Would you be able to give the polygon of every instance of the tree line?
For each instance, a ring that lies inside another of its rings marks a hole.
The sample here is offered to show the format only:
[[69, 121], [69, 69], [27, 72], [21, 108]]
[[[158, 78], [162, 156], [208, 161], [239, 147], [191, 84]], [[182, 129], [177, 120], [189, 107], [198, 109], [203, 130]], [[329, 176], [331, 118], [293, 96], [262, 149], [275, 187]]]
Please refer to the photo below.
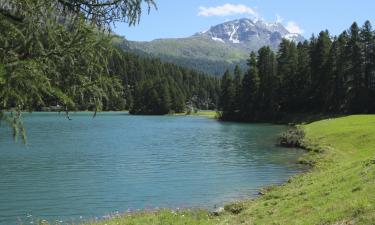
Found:
[[184, 68], [170, 63], [165, 63], [158, 59], [154, 59], [140, 56], [119, 50], [116, 55], [112, 56], [110, 62], [110, 68], [120, 79], [124, 88], [124, 94], [123, 98], [125, 101], [123, 105], [116, 103], [108, 106], [108, 109], [129, 109], [131, 114], [161, 115], [175, 112], [178, 113], [185, 112], [191, 108], [206, 109], [216, 109], [218, 100], [219, 86], [219, 79], [207, 75], [193, 70]]
[[252, 52], [248, 60], [248, 70], [243, 74], [237, 66], [233, 76], [230, 71], [226, 71], [221, 80], [221, 88], [219, 103], [220, 116], [222, 120], [253, 121], [277, 120], [288, 114], [297, 113], [307, 113], [311, 114], [318, 113], [330, 114], [375, 113], [375, 34], [370, 22], [366, 21], [360, 28], [355, 21], [349, 29], [336, 36], [332, 37], [328, 30], [320, 32], [316, 38], [313, 34], [310, 40], [299, 43], [283, 39], [276, 53], [268, 47], [263, 47], [256, 53]]

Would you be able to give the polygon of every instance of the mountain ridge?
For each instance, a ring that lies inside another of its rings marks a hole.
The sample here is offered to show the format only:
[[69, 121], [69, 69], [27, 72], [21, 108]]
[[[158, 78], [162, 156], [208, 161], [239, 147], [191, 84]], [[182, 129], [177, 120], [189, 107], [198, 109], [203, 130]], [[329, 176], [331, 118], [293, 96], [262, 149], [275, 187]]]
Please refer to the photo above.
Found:
[[202, 32], [198, 32], [192, 36], [206, 36], [212, 39], [212, 40], [230, 44], [241, 44], [246, 46], [249, 42], [260, 41], [265, 41], [264, 45], [268, 45], [276, 49], [278, 45], [281, 38], [285, 38], [292, 41], [299, 42], [303, 41], [304, 39], [300, 34], [294, 33], [289, 32], [281, 23], [276, 22], [274, 23], [266, 22], [263, 20], [252, 20], [247, 18], [238, 19], [226, 22], [213, 26], [211, 26], [209, 30]]
[[198, 32], [188, 37], [182, 38], [159, 38], [148, 42], [126, 41], [121, 46], [127, 50], [148, 56], [160, 58], [161, 60], [187, 67], [217, 76], [221, 76], [226, 69], [233, 69], [237, 63], [242, 67], [246, 67], [246, 61], [251, 51], [255, 51], [264, 46], [270, 46], [273, 50], [277, 50], [277, 48], [283, 38], [297, 42], [305, 40], [301, 35], [289, 32], [281, 23], [271, 23], [260, 20], [252, 20], [247, 18], [243, 18], [226, 22], [212, 26], [206, 31], [202, 32]]

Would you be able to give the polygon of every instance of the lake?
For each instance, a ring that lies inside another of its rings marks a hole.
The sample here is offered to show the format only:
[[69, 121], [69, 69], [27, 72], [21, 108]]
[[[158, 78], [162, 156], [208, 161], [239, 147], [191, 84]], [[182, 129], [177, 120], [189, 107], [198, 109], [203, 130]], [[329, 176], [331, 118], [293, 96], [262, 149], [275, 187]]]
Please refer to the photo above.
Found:
[[71, 113], [72, 121], [57, 113], [33, 113], [24, 115], [25, 124], [27, 131], [27, 144], [15, 143], [8, 128], [3, 125], [0, 129], [0, 224], [9, 224], [30, 223], [39, 218], [67, 222], [100, 218], [119, 212], [134, 211], [139, 209], [201, 207], [212, 209], [234, 200], [253, 197], [262, 186], [284, 182], [292, 175], [302, 171], [303, 167], [297, 164], [297, 158], [302, 154], [302, 150], [281, 148], [275, 146], [278, 134], [287, 128], [283, 126], [262, 124], [244, 124], [221, 122], [203, 117], [193, 116], [132, 116], [125, 113], [99, 113], [96, 118], [92, 118], [92, 113]]

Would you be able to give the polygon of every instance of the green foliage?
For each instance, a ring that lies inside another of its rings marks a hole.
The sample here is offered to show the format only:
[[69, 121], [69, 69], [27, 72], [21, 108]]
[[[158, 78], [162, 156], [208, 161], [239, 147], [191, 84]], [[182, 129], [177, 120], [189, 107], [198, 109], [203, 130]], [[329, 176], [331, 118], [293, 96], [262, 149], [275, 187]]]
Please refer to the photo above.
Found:
[[152, 80], [143, 81], [135, 87], [134, 100], [134, 104], [130, 112], [132, 114], [158, 115], [162, 115], [167, 114], [171, 111], [171, 99], [169, 89], [166, 83], [162, 81], [156, 82]]
[[235, 69], [234, 70], [234, 75], [233, 84], [235, 92], [234, 97], [234, 110], [237, 111], [239, 110], [241, 106], [241, 102], [242, 88], [242, 81], [243, 77], [241, 69], [239, 65], [236, 65]]
[[[3, 47], [0, 55], [1, 61], [4, 66], [3, 86], [1, 88], [1, 103], [3, 110], [16, 107], [20, 110], [30, 110], [53, 101], [69, 109], [76, 109], [79, 101], [84, 99], [89, 102], [87, 106], [97, 110], [102, 110], [102, 100], [107, 98], [109, 94], [113, 94], [119, 88], [116, 78], [109, 74], [107, 67], [108, 56], [111, 49], [110, 41], [106, 36], [99, 37], [90, 26], [86, 25], [83, 20], [77, 20], [73, 23], [64, 24], [52, 19], [56, 10], [36, 4], [34, 7], [26, 8], [24, 12], [27, 16], [22, 23], [16, 23], [3, 16], [0, 24], [5, 32], [1, 33], [0, 41]], [[38, 20], [44, 21], [44, 26], [38, 25]], [[43, 13], [35, 10], [45, 10]], [[50, 100], [45, 99], [48, 95]]]
[[[156, 114], [160, 115], [170, 113], [180, 113], [185, 111], [187, 107], [203, 109], [215, 109], [219, 87], [219, 81], [213, 77], [167, 63], [164, 63], [156, 59], [150, 59], [137, 56], [130, 53], [122, 53], [119, 59], [114, 60], [112, 67], [119, 72], [119, 75], [123, 82], [123, 86], [128, 87], [132, 100], [132, 104], [127, 104], [131, 114]], [[120, 64], [115, 62], [122, 61], [127, 62]]]
[[251, 52], [249, 61], [248, 62], [249, 69], [242, 80], [241, 93], [240, 99], [241, 105], [240, 109], [242, 116], [241, 114], [241, 119], [250, 118], [254, 115], [250, 115], [256, 110], [256, 101], [258, 97], [259, 86], [260, 82], [259, 74], [257, 66], [257, 61], [255, 52]]
[[[39, 109], [44, 106], [58, 105], [64, 111], [87, 109], [97, 111], [108, 108], [123, 97], [123, 87], [118, 76], [109, 67], [109, 61], [115, 50], [112, 45], [110, 36], [97, 31], [98, 25], [104, 25], [109, 22], [124, 20], [132, 24], [139, 18], [141, 0], [137, 1], [103, 1], [99, 4], [95, 1], [55, 0], [57, 1], [15, 0], [9, 1], [5, 0], [1, 3], [0, 10], [0, 108], [2, 119], [9, 122], [13, 128], [15, 135], [25, 132], [22, 124], [21, 111], [29, 111]], [[6, 116], [5, 111], [13, 111], [13, 117]], [[152, 0], [147, 0], [147, 4], [154, 4]], [[90, 7], [90, 12], [84, 10]]]
[[[264, 47], [259, 50], [257, 58], [252, 53], [249, 60], [249, 68], [242, 81], [242, 87], [235, 85], [235, 94], [242, 90], [242, 96], [237, 95], [232, 101], [241, 103], [242, 107], [238, 110], [220, 108], [223, 110], [221, 119], [225, 120], [248, 121], [269, 121], [279, 120], [289, 114], [298, 113], [334, 114], [355, 113], [375, 113], [375, 36], [370, 24], [367, 20], [361, 29], [355, 22], [349, 30], [344, 32], [337, 37], [331, 37], [328, 31], [321, 31], [318, 37], [313, 37], [308, 41], [296, 44], [287, 40], [282, 41], [276, 54], [268, 47]], [[228, 87], [222, 85], [222, 92], [227, 91]]]
[[233, 203], [226, 205], [225, 204], [224, 210], [229, 212], [233, 214], [238, 214], [245, 209], [245, 204], [244, 206], [243, 202], [235, 202], [237, 203]]
[[298, 96], [298, 92], [295, 90], [299, 89], [298, 82], [297, 63], [298, 55], [296, 43], [288, 41], [284, 39], [279, 46], [279, 50], [277, 54], [277, 77], [279, 82], [278, 86], [281, 92], [278, 93], [279, 97], [278, 98], [279, 105], [286, 110], [295, 109], [299, 106], [294, 105]]
[[86, 20], [100, 28], [104, 26], [108, 26], [112, 23], [119, 22], [125, 22], [129, 24], [129, 25], [133, 25], [139, 21], [141, 15], [142, 9], [142, 3], [146, 3], [148, 6], [148, 11], [150, 11], [152, 7], [156, 8], [155, 0], [115, 0], [117, 1], [109, 0], [103, 0], [99, 1], [95, 0], [55, 0], [54, 3], [61, 9], [66, 13], [70, 13], [77, 14], [81, 16]]
[[231, 73], [230, 73], [228, 69], [224, 74], [221, 80], [221, 89], [219, 107], [222, 113], [221, 118], [229, 119], [228, 117], [232, 116], [235, 112], [236, 103], [235, 102], [236, 92], [235, 87]]
[[277, 109], [276, 100], [276, 88], [279, 82], [277, 78], [276, 69], [276, 57], [273, 51], [268, 47], [263, 47], [258, 51], [257, 65], [259, 73], [260, 80], [259, 93], [258, 92], [259, 100], [259, 110], [267, 114]]

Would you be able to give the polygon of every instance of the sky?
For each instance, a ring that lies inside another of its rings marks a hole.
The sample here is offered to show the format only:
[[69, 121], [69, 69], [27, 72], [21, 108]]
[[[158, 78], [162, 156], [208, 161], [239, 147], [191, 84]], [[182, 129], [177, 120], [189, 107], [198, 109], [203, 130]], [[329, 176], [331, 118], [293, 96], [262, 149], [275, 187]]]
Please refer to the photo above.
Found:
[[322, 30], [328, 29], [332, 35], [337, 35], [349, 27], [354, 21], [358, 22], [360, 26], [368, 19], [375, 27], [375, 0], [268, 0], [237, 0], [233, 1], [229, 0], [155, 0], [158, 10], [152, 9], [148, 15], [146, 4], [144, 7], [140, 22], [137, 26], [130, 27], [124, 23], [116, 23], [114, 30], [117, 34], [123, 36], [129, 40], [140, 41], [148, 41], [160, 38], [178, 38], [190, 36], [197, 32], [204, 31], [215, 25], [228, 21], [241, 18], [261, 19], [268, 22], [280, 22], [289, 30], [294, 33], [299, 33], [306, 38], [318, 33]]

